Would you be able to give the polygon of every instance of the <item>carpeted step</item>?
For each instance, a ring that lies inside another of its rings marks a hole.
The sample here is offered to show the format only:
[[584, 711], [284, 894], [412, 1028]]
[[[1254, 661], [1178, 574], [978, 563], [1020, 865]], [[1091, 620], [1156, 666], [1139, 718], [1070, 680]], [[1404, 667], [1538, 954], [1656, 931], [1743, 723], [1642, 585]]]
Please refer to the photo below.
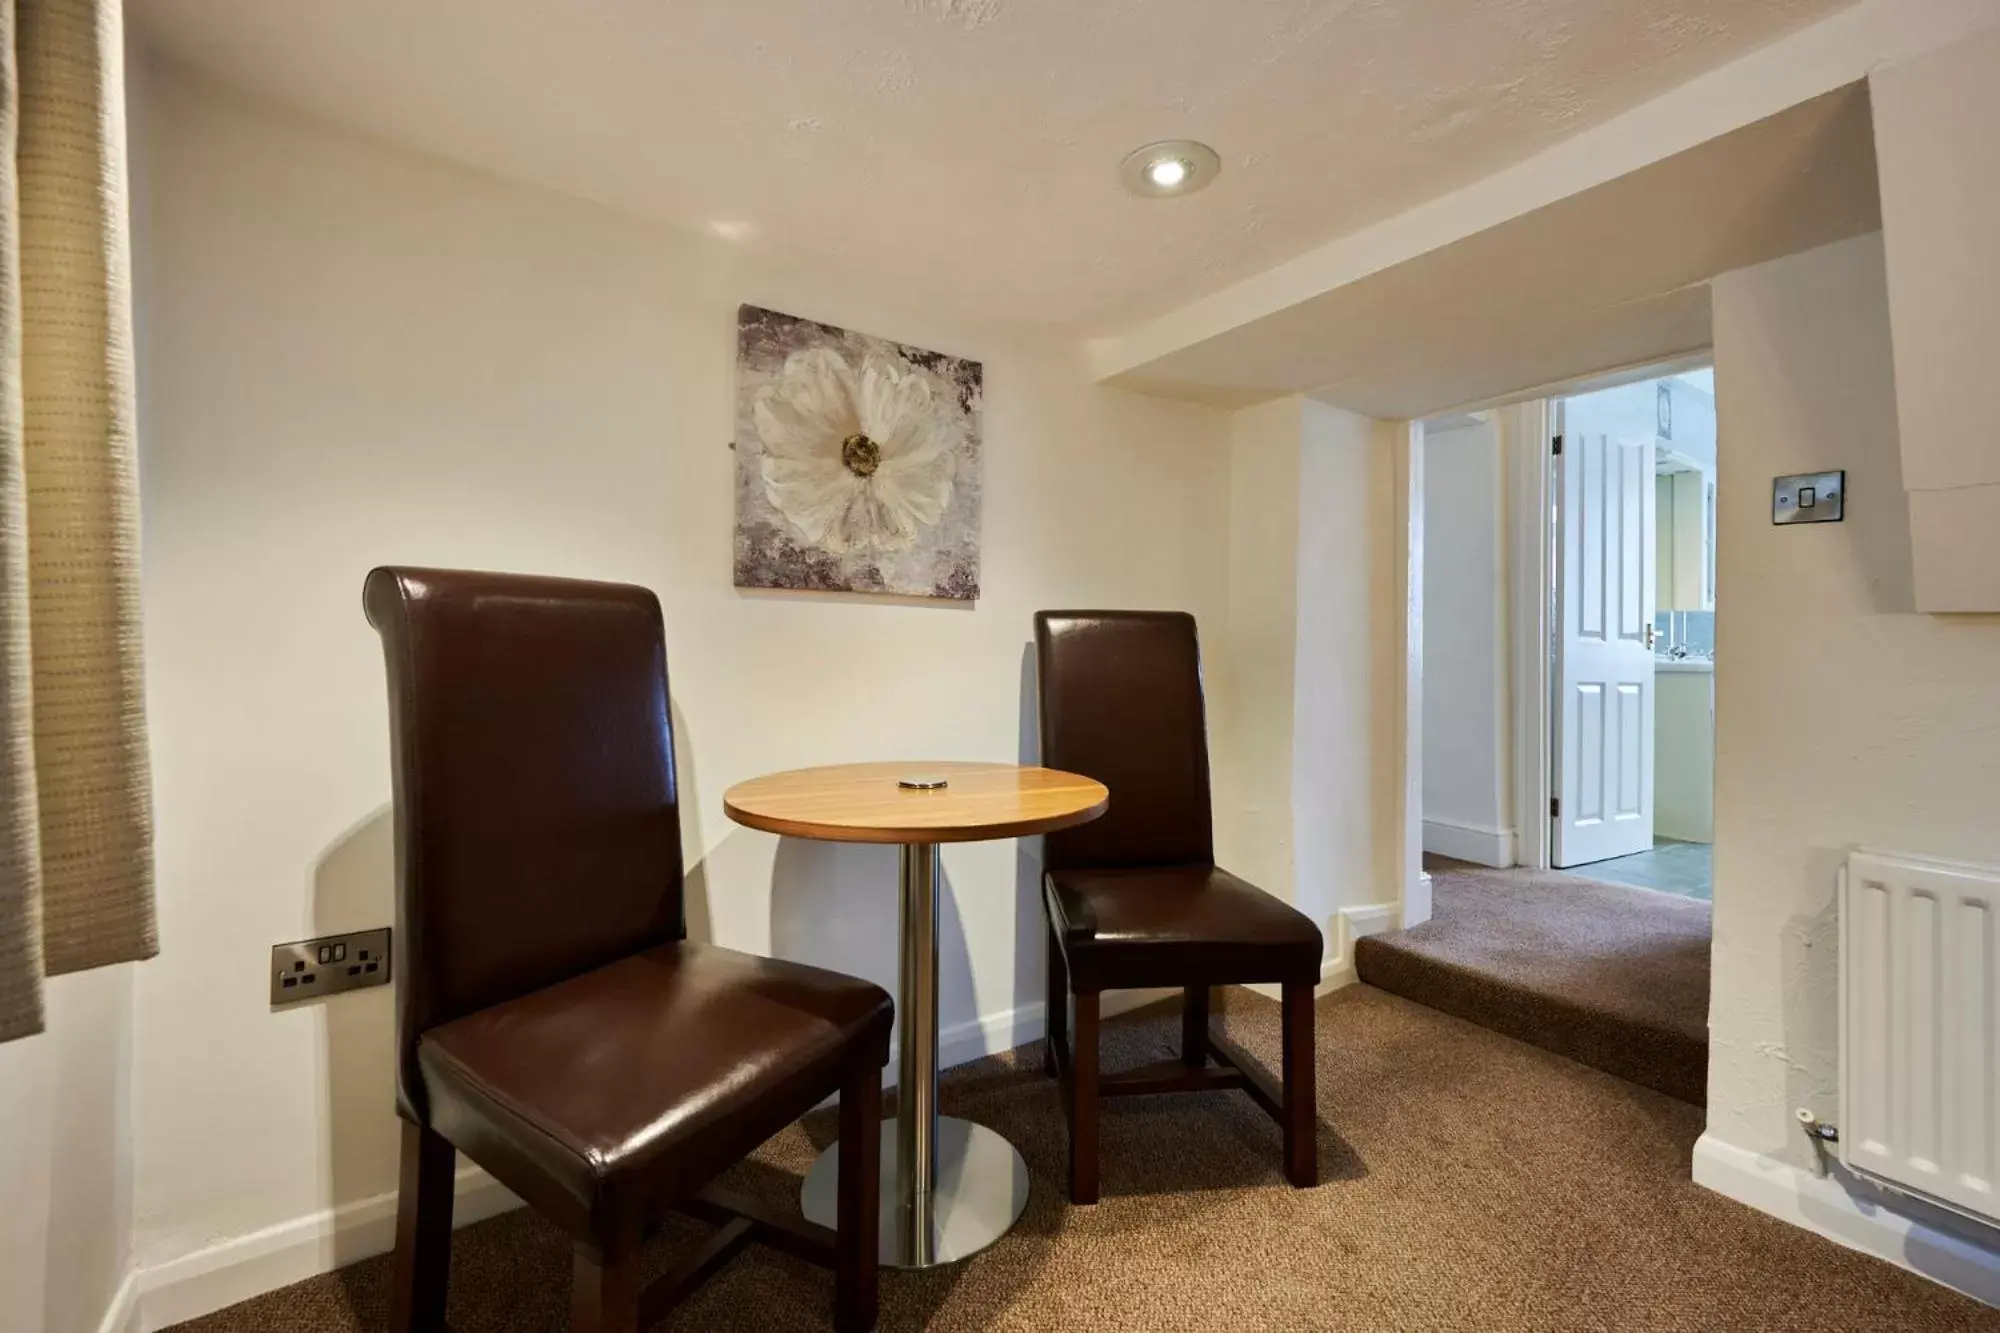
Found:
[[1705, 1104], [1711, 914], [1707, 903], [1553, 873], [1452, 865], [1433, 868], [1434, 919], [1411, 929], [1360, 939], [1354, 956], [1361, 981], [1694, 1104]]

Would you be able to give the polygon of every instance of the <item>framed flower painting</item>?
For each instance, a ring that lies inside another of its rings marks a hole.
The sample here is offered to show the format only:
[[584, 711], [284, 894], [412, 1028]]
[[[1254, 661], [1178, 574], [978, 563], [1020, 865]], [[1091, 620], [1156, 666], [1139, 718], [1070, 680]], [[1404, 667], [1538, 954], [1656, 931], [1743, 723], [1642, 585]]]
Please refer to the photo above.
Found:
[[979, 596], [982, 417], [982, 364], [747, 305], [739, 308], [736, 416], [735, 584], [739, 587], [885, 593], [962, 600]]

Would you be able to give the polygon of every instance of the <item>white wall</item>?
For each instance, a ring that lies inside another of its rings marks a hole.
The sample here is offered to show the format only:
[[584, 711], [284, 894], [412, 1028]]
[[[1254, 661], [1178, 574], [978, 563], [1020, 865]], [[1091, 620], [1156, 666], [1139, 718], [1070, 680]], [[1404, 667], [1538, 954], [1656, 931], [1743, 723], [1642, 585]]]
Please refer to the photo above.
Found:
[[1211, 705], [1223, 720], [1229, 743], [1214, 747], [1216, 847], [1219, 863], [1289, 901], [1296, 873], [1293, 819], [1293, 744], [1295, 721], [1302, 457], [1303, 399], [1286, 398], [1233, 414], [1228, 427], [1227, 621], [1222, 642], [1209, 644], [1203, 665], [1222, 671], [1230, 685]]
[[[1072, 364], [993, 331], [932, 326], [896, 304], [908, 293], [853, 289], [570, 202], [267, 114], [168, 73], [134, 120], [157, 162], [142, 251], [147, 626], [158, 798], [162, 956], [139, 975], [136, 1089], [140, 1258], [158, 1263], [395, 1186], [388, 989], [272, 1013], [266, 1005], [265, 961], [272, 942], [391, 919], [388, 737], [379, 645], [359, 609], [362, 575], [378, 561], [477, 566], [632, 580], [657, 589], [664, 606], [679, 733], [692, 929], [723, 943], [827, 964], [894, 982], [894, 851], [785, 842], [729, 824], [720, 802], [728, 784], [775, 768], [870, 757], [1020, 758], [1031, 736], [1031, 612], [1058, 606], [1187, 607], [1219, 634], [1229, 480], [1222, 414], [1091, 386]], [[745, 299], [986, 360], [984, 598], [975, 606], [736, 592], [731, 586], [733, 320]], [[1040, 1031], [1041, 937], [1033, 848], [999, 843], [947, 848], [941, 1020], [950, 1051], [1011, 1044]]]
[[[2000, 825], [1993, 805], [2000, 774], [2000, 618], [1915, 615], [1911, 579], [1909, 516], [1903, 498], [1882, 241], [1871, 235], [1719, 278], [1714, 285], [1720, 483], [1715, 890], [1708, 1140], [1749, 1160], [1809, 1168], [1813, 1153], [1791, 1115], [1800, 1106], [1833, 1120], [1837, 1114], [1836, 872], [1852, 843], [1986, 863], [2000, 862]], [[1781, 473], [1846, 468], [1846, 520], [1839, 524], [1776, 527], [1769, 522], [1770, 478]]]
[[47, 1333], [95, 1333], [118, 1298], [131, 1251], [132, 1217], [131, 1087], [133, 967], [121, 966], [52, 979], [47, 987], [48, 1024], [43, 1034], [0, 1046], [0, 1260], [0, 1329]]
[[1395, 904], [1399, 807], [1390, 781], [1397, 736], [1389, 700], [1402, 662], [1396, 643], [1393, 561], [1395, 430], [1318, 402], [1293, 397], [1238, 412], [1231, 418], [1229, 440], [1228, 631], [1219, 656], [1229, 684], [1223, 695], [1227, 742], [1216, 751], [1218, 860], [1233, 871], [1294, 902], [1326, 932], [1329, 954], [1344, 960], [1343, 909]]
[[1993, 142], [2000, 125], [2000, 23], [1970, 37], [1871, 72], [1870, 85], [1890, 285], [1903, 470], [1911, 509], [1917, 606], [1938, 611], [2000, 611], [2000, 449], [1993, 448], [1989, 383], [2000, 348], [2000, 159]]
[[1508, 570], [1502, 452], [1497, 425], [1490, 419], [1425, 432], [1423, 607], [1423, 834], [1425, 850], [1494, 866], [1514, 865]]
[[1329, 949], [1350, 965], [1342, 940], [1342, 909], [1396, 905], [1401, 807], [1393, 783], [1382, 776], [1397, 773], [1396, 674], [1403, 669], [1394, 559], [1396, 455], [1401, 429], [1309, 399], [1301, 402], [1301, 459], [1298, 497], [1297, 616], [1294, 653], [1293, 812], [1297, 850], [1295, 900], [1327, 933]]

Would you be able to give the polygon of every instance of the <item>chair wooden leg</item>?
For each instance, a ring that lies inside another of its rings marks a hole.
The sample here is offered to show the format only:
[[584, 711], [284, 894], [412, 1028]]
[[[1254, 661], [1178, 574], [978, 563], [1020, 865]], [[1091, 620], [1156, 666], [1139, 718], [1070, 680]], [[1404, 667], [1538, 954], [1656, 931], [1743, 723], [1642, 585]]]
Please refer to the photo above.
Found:
[[1208, 1034], [1210, 1019], [1210, 988], [1203, 985], [1185, 987], [1182, 1021], [1182, 1063], [1189, 1068], [1201, 1069], [1206, 1066], [1208, 1055]]
[[1059, 1075], [1056, 1053], [1057, 1044], [1068, 1037], [1068, 977], [1066, 965], [1052, 923], [1046, 931], [1047, 972], [1046, 1003], [1046, 1039], [1044, 1045], [1044, 1069], [1047, 1076], [1053, 1078]]
[[405, 1121], [402, 1125], [400, 1175], [395, 1246], [391, 1282], [390, 1333], [440, 1333], [444, 1329], [449, 1274], [455, 1159], [453, 1145], [429, 1129]]
[[1099, 1135], [1100, 1099], [1098, 1086], [1100, 995], [1097, 991], [1075, 994], [1075, 1032], [1071, 1050], [1070, 1165], [1070, 1194], [1072, 1205], [1093, 1205], [1099, 1201]]
[[863, 1060], [844, 1080], [839, 1102], [839, 1144], [836, 1218], [834, 1327], [838, 1333], [867, 1333], [876, 1327], [879, 1299], [880, 1146], [882, 1129], [880, 1069]]
[[579, 1241], [574, 1248], [572, 1299], [567, 1333], [640, 1333], [641, 1285], [641, 1249], [635, 1244], [624, 1246], [614, 1252], [601, 1252], [594, 1246]]
[[1318, 1184], [1317, 1124], [1315, 1074], [1316, 1052], [1314, 1033], [1314, 986], [1303, 983], [1289, 983], [1283, 986], [1282, 999], [1283, 1131], [1285, 1172], [1290, 1183], [1297, 1188], [1310, 1188]]

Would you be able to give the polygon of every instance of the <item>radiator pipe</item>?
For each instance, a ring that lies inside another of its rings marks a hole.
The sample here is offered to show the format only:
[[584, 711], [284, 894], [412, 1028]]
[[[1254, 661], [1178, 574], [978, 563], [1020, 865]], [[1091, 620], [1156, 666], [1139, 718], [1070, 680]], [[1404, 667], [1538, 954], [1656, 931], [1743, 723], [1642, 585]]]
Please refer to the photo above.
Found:
[[1822, 1120], [1809, 1108], [1801, 1107], [1795, 1111], [1795, 1116], [1811, 1142], [1814, 1150], [1817, 1173], [1822, 1178], [1830, 1175], [1832, 1163], [1828, 1150], [1828, 1144], [1838, 1144], [1839, 1134], [1837, 1127]]

